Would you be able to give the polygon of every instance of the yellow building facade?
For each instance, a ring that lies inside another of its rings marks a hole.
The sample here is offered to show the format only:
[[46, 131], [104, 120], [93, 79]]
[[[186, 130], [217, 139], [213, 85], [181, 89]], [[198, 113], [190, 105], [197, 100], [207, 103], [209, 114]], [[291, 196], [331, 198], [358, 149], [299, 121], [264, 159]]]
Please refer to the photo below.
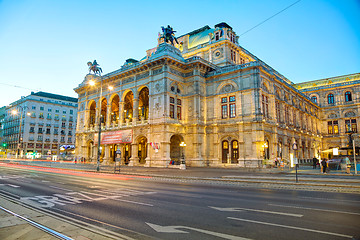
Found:
[[[306, 87], [307, 83], [295, 85], [289, 80], [238, 44], [238, 37], [232, 28], [226, 23], [221, 23], [212, 28], [206, 26], [179, 37], [178, 43], [173, 46], [159, 39], [157, 47], [146, 51], [146, 56], [140, 60], [128, 59], [124, 65], [119, 69], [101, 76], [88, 74], [75, 90], [78, 94], [78, 112], [76, 136], [76, 154], [91, 162], [96, 162], [99, 124], [101, 120], [101, 164], [113, 163], [116, 157], [116, 151], [121, 153], [121, 163], [138, 166], [153, 167], [167, 167], [179, 164], [184, 159], [187, 166], [236, 167], [260, 167], [264, 165], [272, 165], [276, 159], [288, 162], [295, 157], [304, 161], [320, 156], [325, 147], [331, 147], [324, 131], [325, 119], [325, 112], [333, 108], [328, 109], [317, 102], [311, 100], [312, 94], [317, 94], [319, 101], [325, 96], [323, 92]], [[96, 86], [90, 86], [89, 81], [94, 81]], [[353, 93], [353, 99], [357, 98], [357, 94]]]

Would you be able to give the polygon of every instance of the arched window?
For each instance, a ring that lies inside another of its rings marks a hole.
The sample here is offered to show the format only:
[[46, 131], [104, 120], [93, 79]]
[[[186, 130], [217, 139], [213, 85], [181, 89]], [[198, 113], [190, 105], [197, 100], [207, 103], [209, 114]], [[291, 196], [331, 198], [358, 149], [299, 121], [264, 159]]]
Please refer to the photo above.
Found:
[[352, 100], [352, 96], [350, 91], [346, 91], [348, 92], [345, 92], [345, 102], [353, 101]]
[[317, 103], [317, 97], [316, 96], [312, 96], [311, 98], [311, 102], [312, 101], [315, 103]]
[[328, 98], [328, 104], [334, 104], [334, 95], [333, 94], [329, 94], [327, 98]]

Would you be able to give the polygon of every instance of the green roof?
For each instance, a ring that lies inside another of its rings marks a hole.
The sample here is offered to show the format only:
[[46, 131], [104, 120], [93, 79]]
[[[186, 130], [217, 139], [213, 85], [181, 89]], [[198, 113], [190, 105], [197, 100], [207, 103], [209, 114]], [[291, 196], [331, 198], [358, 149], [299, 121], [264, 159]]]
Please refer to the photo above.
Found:
[[33, 93], [35, 92], [31, 92], [31, 95], [43, 97], [55, 99], [59, 100], [68, 101], [76, 103], [78, 102], [78, 99], [76, 98], [65, 96], [54, 94], [43, 92], [39, 91], [41, 92]]

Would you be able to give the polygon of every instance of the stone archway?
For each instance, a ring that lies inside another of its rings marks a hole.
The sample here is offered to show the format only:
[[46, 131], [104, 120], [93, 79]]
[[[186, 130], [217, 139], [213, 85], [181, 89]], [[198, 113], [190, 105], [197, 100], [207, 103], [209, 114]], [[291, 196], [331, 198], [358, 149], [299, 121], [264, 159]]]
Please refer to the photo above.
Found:
[[182, 150], [180, 146], [180, 143], [183, 142], [183, 138], [181, 136], [177, 135], [173, 135], [170, 139], [170, 157], [171, 161], [173, 161], [175, 165], [179, 165], [180, 163], [181, 158]]
[[124, 101], [124, 120], [125, 122], [129, 121], [130, 122], [132, 121], [133, 113], [133, 101], [134, 95], [133, 97], [133, 92], [129, 91], [125, 96]]
[[143, 87], [139, 93], [139, 109], [138, 120], [142, 120], [142, 119], [146, 120], [148, 119], [149, 109], [149, 89], [146, 87]]

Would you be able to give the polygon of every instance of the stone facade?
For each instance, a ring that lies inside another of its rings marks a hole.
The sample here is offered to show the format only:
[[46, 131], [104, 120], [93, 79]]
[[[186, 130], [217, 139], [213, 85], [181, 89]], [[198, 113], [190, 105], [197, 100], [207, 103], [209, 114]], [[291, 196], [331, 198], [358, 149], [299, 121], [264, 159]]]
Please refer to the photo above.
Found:
[[[75, 90], [79, 96], [78, 121], [76, 135], [76, 155], [85, 157], [86, 161], [96, 161], [97, 153], [97, 136], [101, 120], [101, 160], [102, 164], [111, 163], [116, 159], [116, 149], [121, 151], [121, 163], [151, 167], [166, 167], [180, 163], [184, 157], [187, 166], [239, 167], [259, 167], [265, 164], [273, 164], [275, 159], [282, 159], [289, 162], [291, 158], [309, 159], [320, 156], [322, 149], [322, 121], [323, 114], [321, 105], [313, 102], [308, 95], [286, 78], [238, 44], [238, 38], [232, 28], [225, 23], [219, 23], [213, 29], [206, 26], [178, 38], [179, 44], [174, 46], [164, 43], [160, 39], [157, 47], [146, 51], [147, 55], [139, 61], [130, 59], [119, 69], [100, 77], [88, 74]], [[94, 81], [96, 86], [90, 86], [89, 81]], [[293, 150], [294, 142], [298, 149]]]

